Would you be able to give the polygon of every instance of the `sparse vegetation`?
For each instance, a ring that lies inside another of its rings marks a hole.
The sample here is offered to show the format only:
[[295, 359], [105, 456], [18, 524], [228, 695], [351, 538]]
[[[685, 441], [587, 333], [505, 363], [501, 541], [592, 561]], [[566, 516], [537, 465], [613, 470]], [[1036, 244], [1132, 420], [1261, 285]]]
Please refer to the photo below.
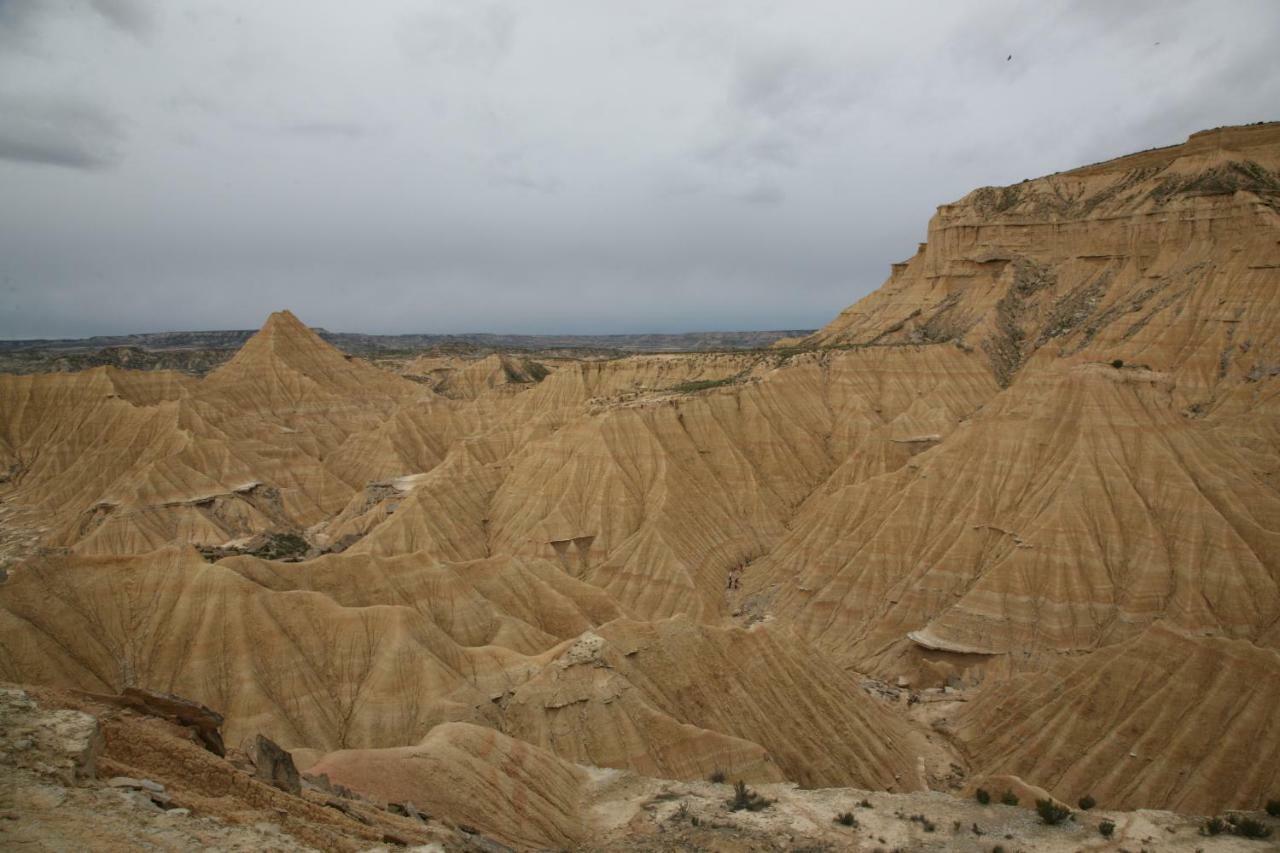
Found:
[[1200, 830], [1202, 835], [1211, 836], [1217, 836], [1226, 830], [1227, 826], [1225, 821], [1220, 817], [1215, 816], [1205, 821]]
[[1010, 790], [1006, 790], [1001, 796], [1001, 803], [1008, 806], [1015, 806], [1019, 805], [1020, 801], [1019, 797]]
[[872, 809], [873, 807], [871, 803], [868, 799], [864, 798], [858, 804], [859, 807], [868, 809]]
[[734, 796], [727, 803], [730, 811], [761, 811], [772, 805], [773, 801], [763, 797], [753, 790], [749, 789], [744, 781], [739, 780], [734, 786]]
[[1072, 813], [1070, 809], [1050, 799], [1036, 799], [1036, 810], [1044, 824], [1052, 826], [1058, 825], [1070, 818]]
[[714, 784], [723, 784], [726, 779], [726, 772], [722, 769], [716, 769], [708, 776], [708, 781]]
[[302, 557], [307, 553], [309, 546], [305, 539], [299, 535], [292, 533], [269, 533], [261, 545], [247, 552], [252, 555], [263, 559], [274, 560], [288, 559]]
[[720, 379], [693, 380], [676, 384], [665, 389], [673, 393], [686, 394], [734, 384], [738, 379], [737, 375]]
[[1270, 799], [1265, 806], [1265, 810], [1268, 815], [1274, 817], [1280, 817], [1280, 799]]
[[909, 820], [920, 824], [926, 833], [933, 833], [936, 829], [936, 824], [922, 814], [911, 815]]
[[1099, 825], [1099, 831], [1102, 836], [1109, 839], [1113, 834], [1115, 829], [1115, 823], [1110, 820], [1103, 820]]
[[975, 793], [975, 799], [981, 804], [986, 805], [990, 803], [991, 797], [989, 792], [983, 788], [978, 788]]
[[856, 827], [860, 824], [852, 812], [847, 811], [839, 814], [834, 818], [834, 822], [847, 827]]
[[1232, 833], [1241, 837], [1258, 840], [1268, 838], [1272, 835], [1272, 829], [1266, 826], [1259, 820], [1249, 817], [1240, 817], [1232, 826]]
[[1081, 810], [1088, 811], [1096, 806], [1096, 799], [1091, 795], [1087, 794], [1078, 800], [1078, 805]]
[[1123, 368], [1124, 364], [1124, 360], [1116, 358], [1110, 363], [1113, 368], [1118, 369]]

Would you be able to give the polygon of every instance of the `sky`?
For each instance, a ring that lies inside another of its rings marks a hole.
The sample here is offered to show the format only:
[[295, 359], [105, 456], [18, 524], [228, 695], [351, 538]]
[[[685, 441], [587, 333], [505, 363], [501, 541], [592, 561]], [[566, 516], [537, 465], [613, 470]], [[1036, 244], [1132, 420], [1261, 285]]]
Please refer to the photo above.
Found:
[[883, 282], [892, 263], [913, 255], [935, 208], [980, 186], [1001, 185], [1184, 139], [1192, 132], [1220, 125], [1280, 119], [1280, 1], [1092, 2], [788, 2], [656, 0], [361, 0], [0, 0], [0, 338], [70, 337], [150, 331], [257, 327], [273, 309], [289, 308], [314, 327], [373, 333], [604, 333], [816, 328]]

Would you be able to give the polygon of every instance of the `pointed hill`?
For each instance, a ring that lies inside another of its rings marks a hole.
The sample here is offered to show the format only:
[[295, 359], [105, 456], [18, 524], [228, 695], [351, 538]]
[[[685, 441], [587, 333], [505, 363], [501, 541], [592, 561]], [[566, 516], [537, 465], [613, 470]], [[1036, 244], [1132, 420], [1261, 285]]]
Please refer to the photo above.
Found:
[[254, 408], [304, 405], [324, 398], [339, 397], [353, 402], [393, 401], [423, 393], [414, 383], [374, 367], [361, 359], [346, 355], [325, 341], [288, 310], [272, 313], [259, 332], [249, 339], [231, 360], [210, 374], [201, 387], [203, 394], [227, 394]]

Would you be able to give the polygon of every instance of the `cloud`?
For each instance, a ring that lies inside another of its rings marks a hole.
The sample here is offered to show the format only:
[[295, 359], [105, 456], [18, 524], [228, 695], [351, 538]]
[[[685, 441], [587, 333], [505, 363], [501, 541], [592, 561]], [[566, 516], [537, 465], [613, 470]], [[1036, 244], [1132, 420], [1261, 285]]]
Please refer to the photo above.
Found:
[[66, 98], [37, 98], [0, 95], [0, 114], [5, 118], [0, 124], [0, 158], [16, 162], [90, 170], [107, 168], [119, 160], [120, 122], [97, 106], [85, 101]]
[[[0, 0], [0, 44], [23, 50], [29, 50], [39, 45], [39, 37], [49, 23], [76, 19], [80, 10], [77, 3], [60, 4], [49, 0]], [[154, 11], [148, 0], [89, 0], [86, 10], [91, 11], [114, 28], [139, 38], [146, 36], [152, 32], [155, 22]]]
[[0, 0], [0, 46], [8, 46], [12, 48], [24, 48], [32, 41], [37, 22], [45, 8], [39, 0]]
[[143, 37], [150, 33], [154, 24], [154, 16], [152, 7], [143, 0], [91, 0], [91, 5], [96, 12], [114, 26], [137, 37]]
[[1277, 0], [1238, 0], [1222, 15], [1218, 0], [1026, 3], [1018, 0], [925, 4], [653, 0], [627, 9], [581, 0], [387, 0], [362, 5], [334, 0], [202, 0], [178, 5], [150, 0], [0, 0], [0, 277], [18, 289], [0, 301], [0, 338], [255, 325], [273, 308], [288, 304], [313, 323], [351, 331], [617, 331], [816, 326], [885, 280], [890, 262], [911, 255], [936, 207], [981, 185], [999, 185], [1179, 140], [1204, 127], [1280, 118], [1280, 68], [1272, 58], [1280, 11]]
[[406, 19], [398, 29], [401, 49], [411, 59], [420, 63], [440, 67], [492, 69], [509, 50], [515, 25], [515, 16], [511, 9], [501, 5], [466, 2], [418, 13]]
[[752, 171], [761, 168], [794, 168], [799, 164], [803, 150], [819, 140], [834, 122], [857, 104], [860, 88], [853, 74], [853, 65], [842, 68], [812, 45], [766, 42], [735, 54], [732, 71], [724, 92], [724, 102], [709, 140], [694, 150], [695, 159], [715, 166]]
[[778, 187], [771, 184], [761, 183], [750, 190], [738, 195], [737, 198], [748, 205], [769, 207], [778, 206], [785, 200], [785, 193]]
[[358, 122], [337, 120], [312, 120], [306, 121], [289, 122], [281, 125], [281, 130], [286, 134], [305, 137], [324, 138], [341, 138], [354, 140], [368, 135], [369, 129]]

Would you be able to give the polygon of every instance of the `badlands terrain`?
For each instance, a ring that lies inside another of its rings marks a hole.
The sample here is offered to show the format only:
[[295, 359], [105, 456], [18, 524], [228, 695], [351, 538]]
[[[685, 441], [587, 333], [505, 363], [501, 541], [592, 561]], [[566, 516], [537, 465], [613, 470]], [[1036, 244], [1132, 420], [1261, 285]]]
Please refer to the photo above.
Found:
[[[1207, 130], [1180, 144], [967, 196], [937, 209], [924, 243], [877, 289], [815, 333], [753, 350], [585, 358], [566, 353], [434, 351], [391, 359], [346, 355], [284, 310], [206, 375], [115, 367], [0, 377], [0, 682], [1, 847], [80, 848], [363, 849], [417, 844], [446, 849], [1265, 849], [1280, 833], [1263, 804], [1280, 798], [1280, 123]], [[759, 811], [728, 809], [738, 779], [775, 803]], [[269, 785], [283, 764], [258, 736], [288, 750], [302, 781]], [[1035, 799], [1056, 799], [1075, 813], [1057, 826], [1037, 817]], [[198, 725], [169, 710], [160, 693], [205, 706]], [[1275, 834], [1259, 841], [1230, 832], [1250, 821]], [[1202, 835], [1213, 815], [1227, 815], [1220, 835]], [[225, 749], [210, 747], [211, 711]]]

